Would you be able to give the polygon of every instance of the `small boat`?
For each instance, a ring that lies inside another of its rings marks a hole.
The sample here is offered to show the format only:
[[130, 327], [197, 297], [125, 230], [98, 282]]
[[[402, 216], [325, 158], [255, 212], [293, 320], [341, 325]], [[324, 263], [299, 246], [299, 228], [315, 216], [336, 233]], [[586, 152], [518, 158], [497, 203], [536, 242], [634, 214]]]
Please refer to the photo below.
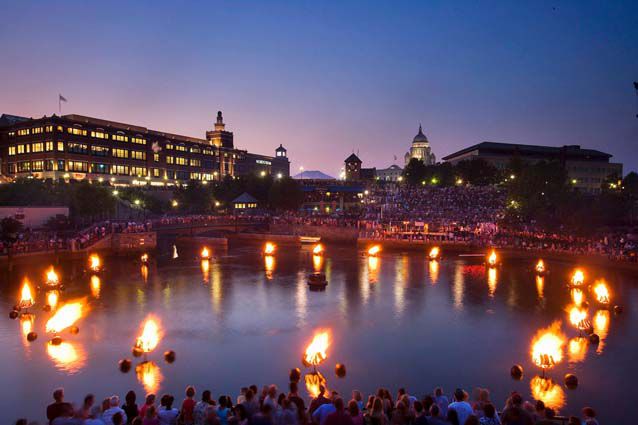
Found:
[[325, 274], [320, 272], [315, 272], [308, 275], [307, 279], [308, 281], [308, 285], [311, 290], [324, 290], [328, 283]]
[[300, 243], [305, 244], [315, 244], [319, 242], [320, 242], [321, 238], [320, 237], [304, 236], [300, 236], [299, 239]]

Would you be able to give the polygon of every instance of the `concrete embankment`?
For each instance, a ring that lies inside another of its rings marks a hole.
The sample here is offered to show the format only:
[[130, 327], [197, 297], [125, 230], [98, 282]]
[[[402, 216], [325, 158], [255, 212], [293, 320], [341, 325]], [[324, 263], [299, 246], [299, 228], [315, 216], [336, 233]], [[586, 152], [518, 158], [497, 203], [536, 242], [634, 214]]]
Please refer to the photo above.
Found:
[[[57, 262], [61, 260], [69, 260], [86, 258], [87, 254], [95, 252], [104, 255], [125, 255], [131, 253], [137, 253], [149, 250], [155, 249], [157, 245], [157, 236], [155, 232], [145, 232], [143, 233], [122, 233], [110, 234], [88, 247], [82, 248], [71, 247], [71, 249], [30, 252], [13, 254], [11, 260], [15, 264], [26, 264], [44, 259], [49, 259], [53, 258], [53, 262]], [[0, 263], [4, 263], [8, 262], [8, 255], [0, 256]]]

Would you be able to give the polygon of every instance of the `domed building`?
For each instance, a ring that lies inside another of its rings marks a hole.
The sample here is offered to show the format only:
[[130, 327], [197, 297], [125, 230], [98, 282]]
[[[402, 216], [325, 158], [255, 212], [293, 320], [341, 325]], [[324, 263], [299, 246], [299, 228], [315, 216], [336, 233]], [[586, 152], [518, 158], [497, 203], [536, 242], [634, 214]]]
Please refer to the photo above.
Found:
[[418, 134], [414, 138], [411, 146], [410, 151], [405, 154], [405, 165], [407, 165], [412, 158], [415, 158], [423, 161], [425, 165], [434, 165], [436, 161], [435, 155], [431, 151], [429, 141], [422, 131], [422, 128], [420, 124]]

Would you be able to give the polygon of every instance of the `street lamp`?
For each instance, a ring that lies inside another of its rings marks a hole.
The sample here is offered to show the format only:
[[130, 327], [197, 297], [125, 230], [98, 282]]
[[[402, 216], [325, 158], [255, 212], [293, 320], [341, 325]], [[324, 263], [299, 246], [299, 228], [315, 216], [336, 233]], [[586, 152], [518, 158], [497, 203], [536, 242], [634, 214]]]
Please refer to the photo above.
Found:
[[177, 200], [173, 200], [171, 204], [172, 204], [173, 207], [178, 207], [179, 204]]
[[301, 172], [301, 178], [303, 181], [304, 177], [304, 167], [302, 166], [300, 166], [299, 169]]

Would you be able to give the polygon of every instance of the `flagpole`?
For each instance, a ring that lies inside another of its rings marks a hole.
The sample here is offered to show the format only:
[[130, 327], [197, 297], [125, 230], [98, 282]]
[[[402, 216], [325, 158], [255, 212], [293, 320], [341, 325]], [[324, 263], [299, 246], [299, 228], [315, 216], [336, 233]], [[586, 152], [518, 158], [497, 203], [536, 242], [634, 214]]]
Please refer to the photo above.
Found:
[[59, 104], [59, 114], [61, 117], [61, 98], [59, 94], [58, 98]]

